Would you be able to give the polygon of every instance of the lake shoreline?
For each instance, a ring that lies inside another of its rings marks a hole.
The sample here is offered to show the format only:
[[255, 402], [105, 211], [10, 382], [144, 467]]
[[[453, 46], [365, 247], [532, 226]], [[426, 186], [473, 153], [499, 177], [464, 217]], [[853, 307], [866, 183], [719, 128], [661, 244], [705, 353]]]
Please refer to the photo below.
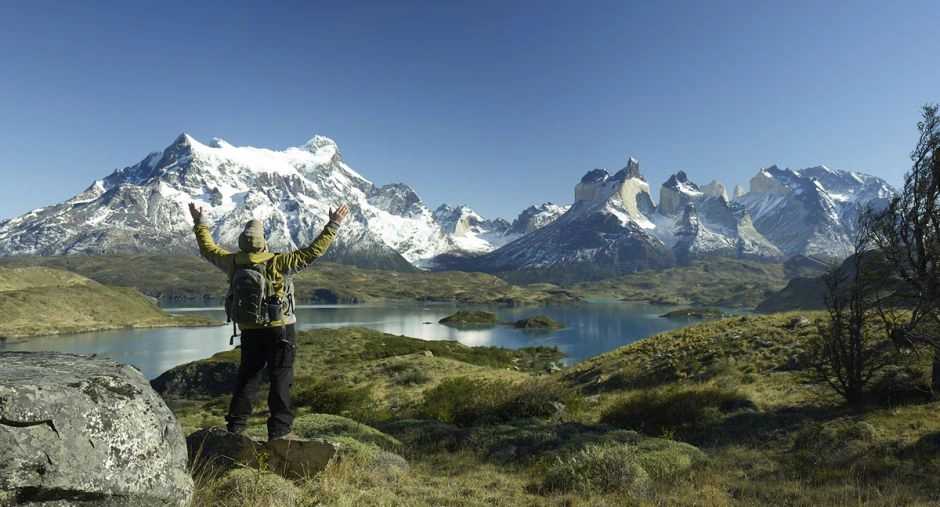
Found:
[[56, 330], [41, 329], [6, 332], [0, 338], [0, 343], [9, 344], [27, 343], [33, 339], [66, 335], [75, 335], [107, 331], [134, 330], [166, 328], [218, 327], [224, 324], [224, 322], [209, 318], [196, 315], [187, 315], [183, 316], [169, 316], [166, 321], [147, 323], [134, 323], [126, 325], [100, 325], [78, 326], [71, 328], [60, 328]]

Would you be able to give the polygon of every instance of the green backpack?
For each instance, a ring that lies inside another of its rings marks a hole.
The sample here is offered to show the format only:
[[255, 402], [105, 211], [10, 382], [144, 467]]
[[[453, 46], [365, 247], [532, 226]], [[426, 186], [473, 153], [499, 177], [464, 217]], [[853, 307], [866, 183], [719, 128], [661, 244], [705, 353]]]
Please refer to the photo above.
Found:
[[276, 298], [271, 279], [270, 281], [266, 275], [266, 268], [267, 260], [263, 263], [237, 266], [231, 277], [230, 285], [225, 304], [226, 313], [229, 320], [238, 324], [266, 324], [270, 322], [268, 306], [270, 300]]

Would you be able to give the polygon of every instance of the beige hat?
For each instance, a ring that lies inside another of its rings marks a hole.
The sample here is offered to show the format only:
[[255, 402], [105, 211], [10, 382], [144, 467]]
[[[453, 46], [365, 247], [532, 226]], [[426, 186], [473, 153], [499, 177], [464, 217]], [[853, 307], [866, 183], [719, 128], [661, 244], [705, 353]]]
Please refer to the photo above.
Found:
[[241, 251], [248, 253], [263, 252], [266, 243], [262, 223], [258, 220], [253, 219], [247, 223], [244, 230], [238, 237], [238, 245]]

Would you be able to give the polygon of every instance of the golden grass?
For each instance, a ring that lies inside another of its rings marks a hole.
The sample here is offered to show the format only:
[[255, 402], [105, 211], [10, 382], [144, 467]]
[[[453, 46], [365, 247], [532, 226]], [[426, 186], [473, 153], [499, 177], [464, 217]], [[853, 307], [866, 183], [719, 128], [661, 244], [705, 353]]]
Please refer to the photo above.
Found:
[[0, 336], [10, 338], [136, 327], [160, 327], [216, 324], [212, 320], [200, 317], [173, 317], [160, 310], [153, 301], [131, 288], [104, 286], [87, 278], [69, 272], [40, 267], [26, 268], [14, 268], [0, 267], [0, 314], [4, 315], [0, 323]]

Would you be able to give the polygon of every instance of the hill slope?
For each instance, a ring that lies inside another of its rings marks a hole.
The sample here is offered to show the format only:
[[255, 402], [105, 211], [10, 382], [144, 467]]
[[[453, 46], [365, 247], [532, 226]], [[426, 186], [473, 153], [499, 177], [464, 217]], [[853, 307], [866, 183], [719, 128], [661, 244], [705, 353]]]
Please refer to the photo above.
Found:
[[0, 322], [0, 338], [8, 339], [50, 334], [59, 334], [132, 327], [153, 327], [199, 325], [206, 325], [208, 320], [196, 317], [174, 318], [159, 310], [153, 302], [134, 289], [117, 287], [108, 287], [74, 273], [42, 267], [28, 267], [22, 268], [0, 267], [0, 312], [4, 317]]

